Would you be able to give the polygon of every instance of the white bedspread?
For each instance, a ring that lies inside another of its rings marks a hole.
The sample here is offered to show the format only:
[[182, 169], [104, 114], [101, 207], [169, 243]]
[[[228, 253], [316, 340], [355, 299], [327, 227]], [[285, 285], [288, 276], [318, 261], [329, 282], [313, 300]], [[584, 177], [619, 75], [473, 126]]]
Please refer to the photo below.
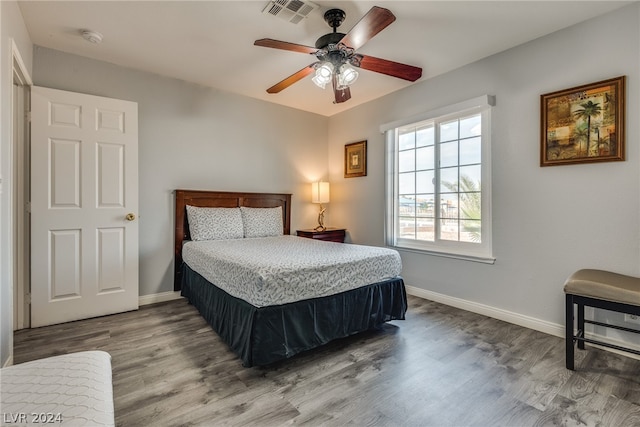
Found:
[[231, 295], [244, 300], [257, 307], [283, 304], [306, 299], [331, 295], [388, 279], [400, 275], [402, 267], [398, 251], [386, 248], [319, 241], [295, 236], [285, 235], [274, 237], [188, 242], [183, 246], [183, 259], [189, 267], [217, 286]]
[[38, 425], [87, 426], [115, 426], [111, 366], [111, 355], [102, 351], [86, 351], [36, 360], [0, 369], [0, 399], [1, 425], [33, 426]]

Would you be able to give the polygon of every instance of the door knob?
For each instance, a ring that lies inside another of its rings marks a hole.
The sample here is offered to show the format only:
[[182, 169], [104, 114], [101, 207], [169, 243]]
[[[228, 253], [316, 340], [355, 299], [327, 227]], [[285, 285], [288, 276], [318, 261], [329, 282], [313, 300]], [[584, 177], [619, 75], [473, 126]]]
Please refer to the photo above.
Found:
[[128, 213], [125, 218], [126, 218], [127, 221], [133, 221], [137, 218], [136, 217], [134, 213]]

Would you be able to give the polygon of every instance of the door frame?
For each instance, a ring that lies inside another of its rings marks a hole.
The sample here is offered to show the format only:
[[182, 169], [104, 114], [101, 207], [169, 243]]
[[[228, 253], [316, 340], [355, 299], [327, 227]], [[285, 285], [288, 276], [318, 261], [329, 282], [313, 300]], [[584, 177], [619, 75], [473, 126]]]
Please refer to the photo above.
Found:
[[13, 253], [13, 272], [12, 276], [14, 321], [13, 330], [23, 329], [30, 327], [30, 216], [29, 212], [30, 192], [30, 88], [33, 83], [15, 41], [11, 38], [12, 52], [12, 89], [10, 93], [11, 99], [11, 118], [10, 122], [12, 139], [11, 148], [11, 196], [12, 204], [10, 224], [12, 224], [11, 249]]

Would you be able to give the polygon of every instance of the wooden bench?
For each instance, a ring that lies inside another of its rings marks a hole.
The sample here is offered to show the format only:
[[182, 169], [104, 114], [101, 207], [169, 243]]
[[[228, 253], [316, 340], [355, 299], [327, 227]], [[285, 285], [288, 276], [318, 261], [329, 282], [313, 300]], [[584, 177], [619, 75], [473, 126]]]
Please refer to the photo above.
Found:
[[[566, 368], [574, 371], [574, 346], [576, 342], [579, 349], [585, 349], [585, 342], [640, 355], [640, 351], [585, 337], [585, 324], [591, 324], [640, 334], [640, 330], [585, 319], [584, 310], [585, 306], [640, 316], [640, 278], [633, 277], [601, 270], [589, 269], [584, 269], [576, 272], [569, 277], [565, 283], [564, 290], [566, 297]], [[577, 306], [577, 332], [574, 326], [574, 306]]]

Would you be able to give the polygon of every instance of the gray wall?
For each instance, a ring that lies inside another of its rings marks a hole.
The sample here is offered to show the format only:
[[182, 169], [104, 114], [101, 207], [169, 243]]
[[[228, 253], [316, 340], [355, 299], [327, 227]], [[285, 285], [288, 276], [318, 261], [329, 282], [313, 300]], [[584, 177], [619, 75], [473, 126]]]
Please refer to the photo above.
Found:
[[15, 44], [29, 74], [32, 70], [32, 52], [33, 46], [16, 2], [10, 1], [0, 1], [0, 93], [1, 97], [0, 112], [0, 175], [2, 179], [0, 190], [0, 367], [4, 366], [13, 355], [13, 277], [12, 272], [13, 256], [11, 244], [11, 238], [13, 226], [12, 213], [12, 178], [11, 149], [12, 145], [11, 104], [13, 58], [12, 47]]
[[[555, 324], [564, 324], [563, 282], [574, 271], [581, 268], [599, 268], [640, 276], [640, 198], [639, 123], [640, 5], [634, 4], [604, 16], [552, 34], [424, 82], [331, 118], [329, 125], [329, 164], [332, 187], [332, 223], [348, 227], [351, 240], [357, 243], [384, 245], [384, 139], [379, 130], [380, 125], [486, 94], [495, 95], [497, 104], [492, 110], [492, 150], [493, 250], [497, 261], [491, 265], [402, 251], [403, 271], [407, 284], [427, 291]], [[627, 161], [540, 168], [539, 163], [540, 94], [620, 76], [627, 75]], [[368, 139], [369, 164], [367, 177], [344, 179], [342, 167], [344, 143]]]
[[282, 192], [292, 193], [292, 229], [307, 228], [315, 222], [316, 206], [310, 203], [310, 181], [327, 178], [327, 118], [181, 81], [36, 46], [34, 50], [34, 85], [133, 101], [137, 102], [139, 111], [140, 296], [173, 291], [173, 190], [178, 188], [232, 191]]

